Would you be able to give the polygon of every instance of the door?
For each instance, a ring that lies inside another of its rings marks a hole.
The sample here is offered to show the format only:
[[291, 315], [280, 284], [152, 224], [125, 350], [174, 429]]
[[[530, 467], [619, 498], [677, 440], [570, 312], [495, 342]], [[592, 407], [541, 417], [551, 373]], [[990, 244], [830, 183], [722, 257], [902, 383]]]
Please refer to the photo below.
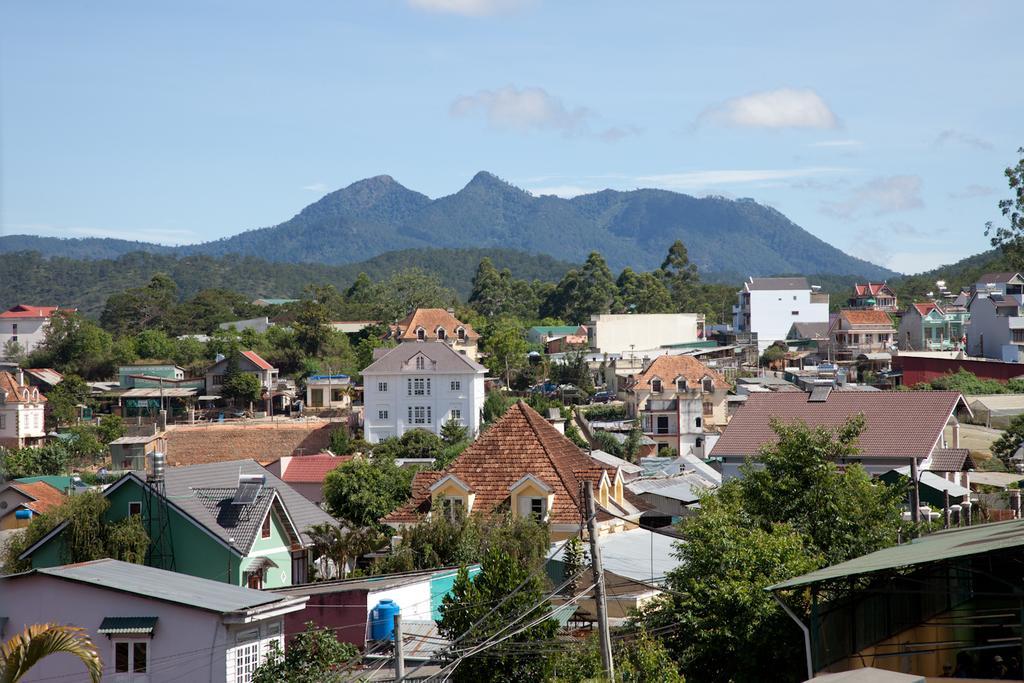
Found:
[[311, 389], [311, 407], [323, 407], [324, 403], [324, 390], [318, 388], [316, 389]]
[[112, 680], [118, 683], [147, 683], [150, 679], [148, 673], [148, 668], [149, 653], [148, 649], [149, 641], [145, 640], [120, 640], [113, 642], [114, 656], [114, 675]]

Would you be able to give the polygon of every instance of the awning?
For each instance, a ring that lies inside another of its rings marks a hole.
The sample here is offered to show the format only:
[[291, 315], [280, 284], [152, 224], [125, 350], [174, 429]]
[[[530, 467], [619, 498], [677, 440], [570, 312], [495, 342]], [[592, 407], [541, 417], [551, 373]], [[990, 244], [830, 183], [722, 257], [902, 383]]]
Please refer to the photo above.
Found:
[[121, 398], [159, 398], [162, 396], [166, 398], [172, 398], [191, 397], [197, 394], [198, 390], [194, 388], [173, 388], [169, 387], [161, 390], [160, 388], [132, 388], [120, 395]]
[[858, 355], [858, 360], [875, 361], [891, 361], [892, 355], [887, 352], [872, 352]]
[[222, 397], [218, 395], [202, 395], [198, 397], [198, 401], [214, 401], [218, 400]]
[[98, 632], [102, 634], [112, 635], [117, 634], [139, 634], [152, 635], [158, 619], [157, 617], [105, 617], [101, 623]]
[[253, 560], [252, 563], [247, 566], [244, 571], [248, 572], [261, 571], [272, 568], [277, 568], [279, 565], [269, 558], [261, 556]]

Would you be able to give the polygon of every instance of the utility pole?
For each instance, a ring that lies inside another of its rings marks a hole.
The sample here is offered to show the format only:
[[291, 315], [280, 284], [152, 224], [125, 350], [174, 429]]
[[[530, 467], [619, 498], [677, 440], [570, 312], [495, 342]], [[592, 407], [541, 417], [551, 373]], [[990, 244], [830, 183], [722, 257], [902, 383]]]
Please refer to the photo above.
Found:
[[394, 637], [395, 677], [396, 681], [402, 681], [405, 677], [404, 654], [404, 645], [402, 627], [402, 618], [400, 613], [394, 615]]
[[919, 476], [917, 458], [913, 457], [910, 464], [911, 468], [912, 487], [911, 492], [911, 506], [912, 504], [911, 517], [913, 522], [918, 524], [921, 520], [920, 513]]
[[614, 667], [607, 613], [605, 577], [604, 576], [596, 524], [596, 509], [592, 482], [586, 481], [584, 485], [584, 494], [586, 509], [588, 534], [590, 543], [592, 566], [595, 583], [595, 597], [602, 662], [608, 681], [614, 681]]

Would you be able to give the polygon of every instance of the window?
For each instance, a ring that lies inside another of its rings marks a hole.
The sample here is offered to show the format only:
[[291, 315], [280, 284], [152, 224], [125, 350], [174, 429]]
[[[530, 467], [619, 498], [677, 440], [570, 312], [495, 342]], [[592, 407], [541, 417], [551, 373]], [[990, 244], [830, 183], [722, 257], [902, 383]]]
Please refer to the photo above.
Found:
[[142, 510], [142, 506], [141, 501], [129, 501], [128, 506], [129, 516], [137, 515], [141, 515]]
[[450, 412], [450, 419], [458, 424], [462, 424], [462, 414], [461, 409], [453, 408]]
[[6, 428], [6, 415], [0, 415], [0, 430], [5, 430]]
[[387, 409], [380, 409], [382, 410], [378, 410], [378, 419], [381, 420], [388, 420], [389, 418], [389, 413]]
[[681, 392], [685, 392], [688, 388], [686, 379], [681, 378], [677, 380], [677, 391]]
[[212, 382], [214, 386], [219, 386], [223, 385], [224, 379], [224, 374], [212, 375]]
[[408, 422], [412, 424], [432, 424], [432, 408], [429, 406], [410, 406], [408, 409]]
[[235, 650], [235, 683], [251, 683], [252, 679], [252, 675], [259, 663], [259, 641], [257, 641], [238, 646]]
[[421, 370], [425, 368], [425, 360], [423, 356], [417, 356], [415, 361], [415, 365], [416, 369]]
[[343, 402], [345, 397], [345, 389], [336, 388], [331, 388], [331, 402]]
[[660, 379], [655, 379], [651, 381], [652, 393], [662, 393], [662, 383]]
[[247, 587], [258, 590], [263, 588], [263, 575], [262, 571], [258, 571], [254, 572], [244, 572]]
[[425, 340], [425, 330], [421, 327], [416, 329], [416, 334], [417, 340], [421, 340], [419, 341]]
[[523, 517], [534, 517], [543, 520], [546, 515], [547, 509], [547, 498], [537, 497], [520, 496], [518, 500], [519, 515]]
[[532, 498], [530, 502], [530, 510], [532, 515], [538, 518], [542, 518], [544, 511], [544, 503], [545, 501], [541, 498]]
[[702, 418], [700, 417], [696, 417], [695, 420], [695, 427], [700, 428], [702, 425]]
[[451, 521], [456, 521], [464, 516], [465, 500], [460, 497], [444, 497], [442, 504], [443, 512], [446, 518]]
[[[1024, 342], [1024, 329], [1012, 329], [1012, 341], [1015, 343], [1020, 343]], [[0, 417], [0, 428], [2, 428], [2, 417]]]
[[271, 514], [268, 513], [264, 519], [262, 524], [261, 531], [261, 539], [269, 539], [271, 536]]
[[703, 415], [713, 415], [713, 406], [712, 402], [708, 401], [703, 401]]
[[430, 395], [431, 381], [429, 378], [409, 378], [407, 381], [407, 395], [414, 396]]
[[438, 329], [436, 334], [438, 340], [445, 340], [447, 337], [445, 329], [442, 327]]
[[384, 381], [380, 381], [382, 382], [378, 382], [377, 386], [378, 392], [385, 393], [388, 391], [388, 383]]
[[800, 315], [799, 314], [799, 311], [793, 310], [795, 311], [791, 311], [791, 315], [796, 316]]
[[669, 434], [669, 416], [657, 416], [656, 425], [656, 430], [655, 430], [657, 434]]
[[465, 341], [466, 337], [466, 332], [464, 328], [460, 327], [456, 329], [457, 338], [461, 341]]
[[702, 381], [702, 388], [705, 393], [713, 393], [714, 389], [714, 384], [712, 378], [704, 378]]
[[454, 392], [461, 391], [461, 380], [452, 380], [450, 383], [450, 390]]
[[148, 641], [114, 641], [114, 673], [129, 673], [146, 674], [148, 670]]

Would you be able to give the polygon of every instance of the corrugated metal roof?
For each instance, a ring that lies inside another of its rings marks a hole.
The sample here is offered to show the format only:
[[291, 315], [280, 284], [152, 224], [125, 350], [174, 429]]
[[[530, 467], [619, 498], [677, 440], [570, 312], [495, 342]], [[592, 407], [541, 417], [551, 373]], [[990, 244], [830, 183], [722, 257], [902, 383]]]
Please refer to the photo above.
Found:
[[158, 618], [156, 617], [105, 617], [98, 628], [98, 633], [111, 635], [116, 634], [150, 634], [154, 631]]
[[37, 573], [107, 589], [120, 591], [195, 608], [222, 613], [241, 611], [280, 601], [282, 597], [276, 594], [214, 581], [189, 575], [110, 559], [102, 559], [93, 561], [35, 570]]
[[1024, 546], [1024, 520], [1012, 520], [934, 533], [905, 544], [884, 549], [841, 563], [820, 569], [772, 586], [768, 590], [792, 588], [830, 580], [935, 562]]

